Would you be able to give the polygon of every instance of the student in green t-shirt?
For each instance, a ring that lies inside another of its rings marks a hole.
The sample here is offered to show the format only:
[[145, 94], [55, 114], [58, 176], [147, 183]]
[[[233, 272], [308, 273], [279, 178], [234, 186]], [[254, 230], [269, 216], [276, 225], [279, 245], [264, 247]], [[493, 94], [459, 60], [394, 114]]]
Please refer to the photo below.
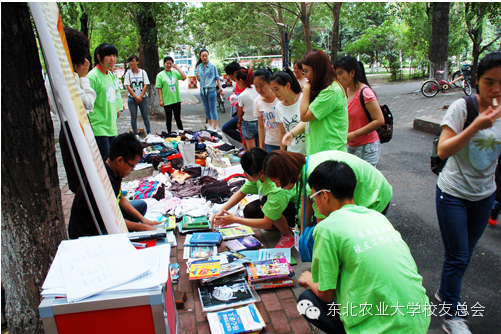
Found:
[[[291, 248], [294, 244], [294, 237], [290, 227], [295, 226], [295, 219], [296, 209], [294, 205], [291, 201], [293, 193], [287, 190], [276, 187], [276, 185], [264, 176], [262, 169], [263, 163], [267, 155], [266, 151], [256, 147], [246, 152], [241, 159], [241, 165], [247, 180], [240, 190], [235, 193], [211, 219], [211, 223], [215, 226], [224, 226], [234, 223], [238, 223], [255, 228], [270, 229], [275, 227], [281, 232], [282, 236], [275, 248]], [[227, 211], [239, 203], [247, 194], [259, 194], [260, 199], [247, 204], [244, 209], [244, 218], [239, 218]]]
[[92, 88], [97, 94], [92, 113], [89, 113], [89, 118], [96, 141], [104, 162], [108, 158], [111, 141], [117, 136], [117, 117], [119, 117], [119, 104], [117, 100], [117, 86], [116, 77], [112, 72], [115, 65], [118, 53], [116, 47], [107, 43], [102, 43], [95, 49], [94, 60], [96, 66], [87, 74]]
[[[160, 106], [164, 108], [166, 115], [166, 125], [168, 134], [172, 131], [172, 114], [173, 112], [176, 121], [177, 129], [183, 131], [183, 126], [181, 118], [181, 100], [178, 82], [180, 80], [184, 81], [187, 77], [185, 73], [175, 64], [173, 58], [169, 56], [164, 58], [164, 65], [165, 69], [158, 74], [156, 78], [156, 83], [155, 87], [158, 89], [158, 93], [160, 100]], [[173, 67], [176, 71], [172, 71]]]
[[303, 95], [300, 107], [300, 113], [301, 121], [308, 122], [305, 129], [306, 139], [306, 156], [319, 152], [330, 150], [338, 150], [346, 152], [347, 137], [348, 131], [348, 117], [347, 100], [344, 90], [339, 82], [335, 78], [335, 74], [328, 57], [322, 50], [312, 50], [307, 53], [302, 60], [303, 70], [308, 80], [303, 86]]
[[399, 334], [404, 333], [423, 334], [427, 332], [431, 318], [430, 304], [415, 262], [406, 243], [388, 220], [380, 213], [355, 204], [354, 195], [357, 183], [356, 173], [346, 163], [338, 161], [327, 161], [320, 164], [309, 176], [308, 181], [313, 193], [309, 198], [316, 203], [320, 212], [327, 217], [315, 227], [313, 234], [314, 242], [311, 271], [302, 272], [297, 284], [307, 289], [298, 297], [298, 310], [303, 310], [304, 317], [318, 328], [328, 333], [378, 333]]
[[[354, 198], [356, 204], [385, 214], [393, 195], [391, 186], [381, 172], [365, 161], [349, 153], [334, 150], [317, 153], [305, 158], [303, 154], [286, 151], [277, 150], [269, 153], [264, 162], [263, 169], [264, 175], [279, 187], [290, 190], [294, 188], [300, 193], [302, 197], [301, 208], [305, 208], [306, 210], [301, 209], [301, 226], [307, 226], [311, 222], [311, 218], [314, 212], [318, 224], [318, 222], [325, 218], [314, 203], [308, 198], [312, 194], [312, 190], [308, 185], [305, 181], [318, 165], [326, 161], [335, 160], [344, 162], [352, 168], [356, 175], [357, 181]], [[306, 196], [303, 188], [306, 183]]]

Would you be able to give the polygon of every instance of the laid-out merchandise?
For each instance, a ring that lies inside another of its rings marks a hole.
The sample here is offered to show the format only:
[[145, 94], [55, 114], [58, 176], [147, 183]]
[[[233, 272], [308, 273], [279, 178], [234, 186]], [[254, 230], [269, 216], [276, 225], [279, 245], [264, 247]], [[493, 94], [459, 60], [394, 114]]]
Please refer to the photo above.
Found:
[[207, 317], [212, 334], [229, 334], [246, 333], [256, 331], [260, 331], [267, 326], [257, 308], [253, 303], [242, 307], [225, 310], [218, 312], [212, 312], [207, 314]]

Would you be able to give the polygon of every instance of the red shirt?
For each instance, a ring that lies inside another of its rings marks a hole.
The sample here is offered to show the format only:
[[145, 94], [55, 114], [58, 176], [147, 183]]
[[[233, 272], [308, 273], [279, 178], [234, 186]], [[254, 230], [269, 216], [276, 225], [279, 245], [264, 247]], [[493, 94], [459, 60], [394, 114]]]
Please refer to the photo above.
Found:
[[[366, 85], [364, 83], [360, 89], [348, 103], [349, 128], [347, 132], [352, 132], [358, 129], [363, 127], [369, 123], [369, 120], [366, 114], [360, 101], [360, 93], [363, 88], [367, 87], [363, 92], [364, 99], [366, 104], [374, 100], [377, 100], [375, 93]], [[379, 139], [378, 135], [376, 131], [373, 131], [369, 133], [358, 137], [347, 144], [352, 147], [356, 147], [375, 142]]]

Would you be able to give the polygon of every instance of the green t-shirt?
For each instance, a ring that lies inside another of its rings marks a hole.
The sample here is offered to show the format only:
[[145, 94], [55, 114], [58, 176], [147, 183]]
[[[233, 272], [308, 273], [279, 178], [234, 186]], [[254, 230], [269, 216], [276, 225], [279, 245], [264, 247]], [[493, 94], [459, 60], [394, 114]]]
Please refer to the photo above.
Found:
[[252, 181], [247, 180], [240, 190], [243, 194], [259, 194], [260, 198], [267, 196], [267, 200], [262, 209], [264, 215], [274, 221], [279, 219], [289, 203], [294, 192], [288, 190], [276, 187], [276, 185], [267, 178], [264, 182], [258, 181], [250, 182]]
[[341, 319], [348, 334], [363, 333], [380, 333], [391, 334], [411, 333], [418, 334], [427, 332], [430, 322], [430, 310], [425, 310], [425, 306], [430, 304], [415, 262], [406, 243], [388, 220], [378, 212], [357, 205], [345, 205], [340, 209], [331, 213], [328, 217], [317, 225], [313, 233], [314, 245], [312, 263], [312, 283], [319, 283], [319, 291], [334, 289]]
[[156, 81], [156, 88], [161, 88], [162, 92], [162, 98], [165, 106], [180, 102], [181, 102], [180, 91], [179, 92], [178, 80], [182, 79], [181, 74], [177, 71], [172, 70], [168, 72], [164, 70], [157, 74]]
[[117, 96], [116, 103], [117, 106], [119, 111], [122, 112], [124, 109], [120, 88], [119, 81], [118, 77], [115, 77], [115, 88]]
[[116, 122], [117, 118], [117, 103], [116, 105], [117, 95], [114, 76], [109, 73], [104, 75], [96, 66], [87, 75], [92, 89], [96, 92], [96, 98], [94, 105], [93, 112], [88, 114], [94, 135], [97, 136], [106, 136], [111, 137], [117, 135], [117, 126]]
[[[357, 183], [354, 194], [354, 202], [358, 205], [381, 212], [387, 207], [393, 196], [392, 187], [380, 171], [370, 164], [354, 155], [344, 152], [334, 151], [325, 151], [308, 156], [308, 166], [307, 177], [311, 174], [317, 166], [325, 161], [334, 160], [344, 162], [350, 166], [354, 172], [357, 180]], [[321, 218], [326, 218], [319, 212], [315, 203], [313, 203], [313, 207], [316, 217]], [[312, 194], [311, 188], [307, 184], [307, 197]], [[303, 166], [302, 173], [302, 180], [304, 180], [304, 172], [305, 166]]]
[[314, 101], [310, 104], [309, 109], [316, 118], [306, 124], [305, 135], [306, 133], [306, 155], [310, 155], [319, 152], [330, 150], [338, 150], [346, 152], [348, 128], [348, 112], [346, 95], [344, 91], [337, 82], [333, 82], [333, 84], [321, 91]]

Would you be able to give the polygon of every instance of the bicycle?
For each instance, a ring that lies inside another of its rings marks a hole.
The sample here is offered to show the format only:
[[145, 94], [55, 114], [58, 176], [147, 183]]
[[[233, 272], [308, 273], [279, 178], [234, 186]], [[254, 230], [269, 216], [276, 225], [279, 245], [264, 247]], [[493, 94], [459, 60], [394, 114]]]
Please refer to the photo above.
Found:
[[[461, 81], [461, 86], [459, 87], [463, 90], [466, 95], [471, 95], [472, 91], [471, 86], [469, 80], [465, 80], [464, 76], [461, 76], [451, 82], [446, 81], [442, 76], [439, 81], [433, 79], [425, 81], [421, 87], [421, 91], [424, 96], [430, 98], [435, 96], [440, 91], [444, 92], [448, 90], [455, 82]], [[446, 71], [437, 71], [435, 72], [442, 75]]]

